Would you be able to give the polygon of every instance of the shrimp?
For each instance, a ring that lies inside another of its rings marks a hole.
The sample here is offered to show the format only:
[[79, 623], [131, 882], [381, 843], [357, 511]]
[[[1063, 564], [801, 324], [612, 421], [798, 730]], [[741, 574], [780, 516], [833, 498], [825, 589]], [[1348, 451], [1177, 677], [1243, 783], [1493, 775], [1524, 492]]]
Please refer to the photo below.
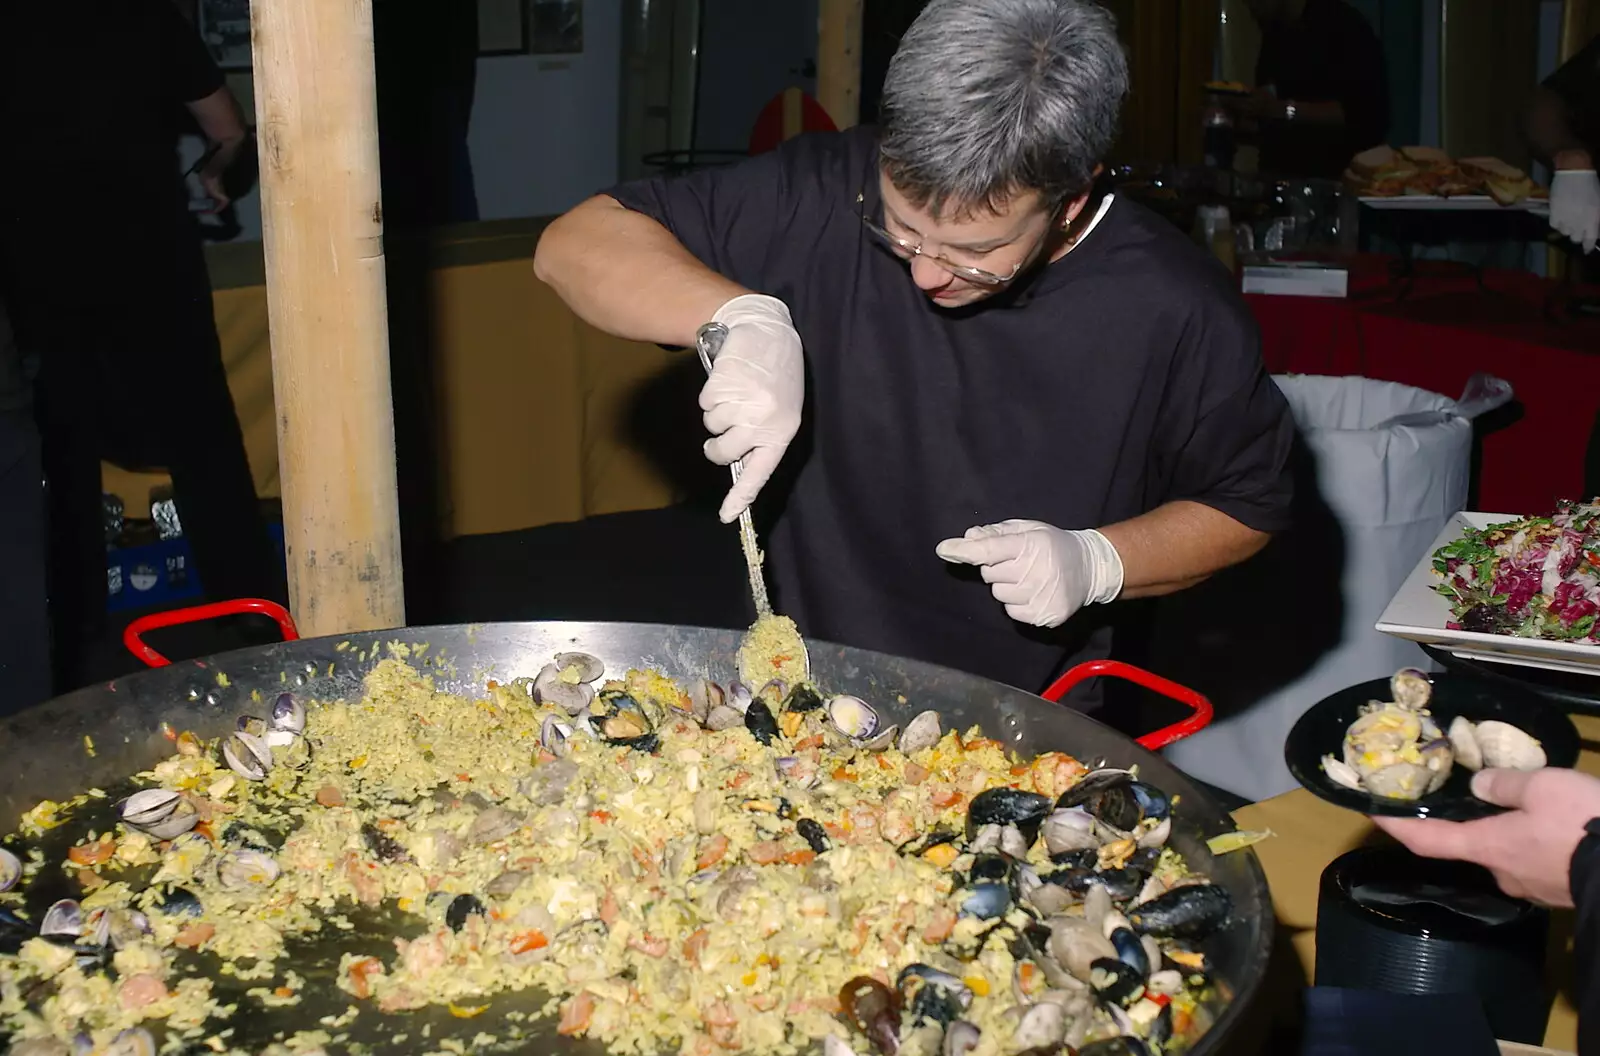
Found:
[[564, 1036], [575, 1036], [584, 1033], [591, 1024], [596, 1005], [595, 997], [587, 990], [581, 990], [562, 1005], [560, 1020], [557, 1029], [558, 1033]]

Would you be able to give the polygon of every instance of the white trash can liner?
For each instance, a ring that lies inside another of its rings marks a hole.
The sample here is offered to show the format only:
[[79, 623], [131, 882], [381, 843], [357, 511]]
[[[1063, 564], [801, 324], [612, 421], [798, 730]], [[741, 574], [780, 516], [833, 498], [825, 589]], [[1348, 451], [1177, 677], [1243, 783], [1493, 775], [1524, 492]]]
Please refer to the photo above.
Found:
[[1448, 519], [1466, 505], [1470, 472], [1472, 419], [1511, 400], [1510, 384], [1484, 374], [1472, 377], [1460, 401], [1409, 386], [1358, 377], [1274, 376], [1290, 406], [1301, 436], [1295, 452], [1295, 524], [1252, 561], [1158, 603], [1150, 661], [1153, 669], [1210, 697], [1218, 716], [1208, 729], [1165, 750], [1175, 764], [1204, 781], [1257, 801], [1297, 787], [1283, 761], [1283, 746], [1291, 726], [1308, 707], [1335, 691], [1410, 666], [1429, 666], [1417, 645], [1373, 631], [1375, 621]]

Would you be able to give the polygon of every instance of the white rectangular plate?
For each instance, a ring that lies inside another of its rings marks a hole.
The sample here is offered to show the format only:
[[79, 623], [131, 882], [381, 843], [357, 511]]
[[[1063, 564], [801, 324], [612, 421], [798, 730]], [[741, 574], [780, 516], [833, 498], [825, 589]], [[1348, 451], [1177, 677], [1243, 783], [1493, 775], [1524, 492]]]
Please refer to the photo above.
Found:
[[1441, 648], [1464, 658], [1600, 676], [1600, 646], [1446, 629], [1450, 614], [1448, 601], [1432, 588], [1441, 581], [1432, 569], [1432, 554], [1461, 536], [1465, 530], [1519, 519], [1518, 515], [1461, 512], [1454, 516], [1420, 560], [1376, 623], [1377, 631]]
[[1454, 211], [1525, 211], [1538, 214], [1548, 212], [1549, 204], [1547, 199], [1526, 199], [1514, 205], [1502, 206], [1488, 195], [1465, 195], [1446, 197], [1431, 195], [1402, 195], [1390, 197], [1364, 196], [1359, 198], [1361, 204], [1377, 210]]

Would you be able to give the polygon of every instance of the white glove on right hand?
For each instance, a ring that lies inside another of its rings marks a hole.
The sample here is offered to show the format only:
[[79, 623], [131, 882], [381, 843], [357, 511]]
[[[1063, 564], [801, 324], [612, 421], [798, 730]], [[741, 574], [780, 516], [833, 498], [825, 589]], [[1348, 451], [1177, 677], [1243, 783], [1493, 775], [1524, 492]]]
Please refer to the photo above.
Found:
[[749, 506], [777, 468], [800, 426], [805, 383], [801, 341], [784, 302], [766, 295], [748, 294], [734, 298], [717, 310], [712, 319], [729, 329], [699, 398], [705, 427], [714, 436], [703, 445], [707, 459], [724, 466], [743, 458], [741, 475], [722, 503], [719, 515], [724, 524], [735, 520]]
[[1587, 253], [1593, 250], [1600, 235], [1600, 178], [1594, 170], [1572, 170], [1556, 170], [1552, 179], [1550, 190], [1550, 224], [1553, 229], [1577, 243]]

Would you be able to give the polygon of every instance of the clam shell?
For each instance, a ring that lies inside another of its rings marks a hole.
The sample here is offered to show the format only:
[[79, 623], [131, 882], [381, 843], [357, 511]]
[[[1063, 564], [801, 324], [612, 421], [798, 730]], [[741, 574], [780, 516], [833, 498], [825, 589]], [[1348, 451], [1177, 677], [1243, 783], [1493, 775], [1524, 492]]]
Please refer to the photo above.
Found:
[[134, 1028], [122, 1031], [105, 1049], [100, 1050], [101, 1056], [156, 1056], [158, 1050], [153, 1037], [148, 1030], [141, 1028]]
[[1432, 689], [1432, 681], [1427, 673], [1415, 668], [1405, 668], [1393, 675], [1390, 684], [1392, 701], [1402, 707], [1414, 710], [1420, 710], [1426, 707], [1431, 699]]
[[76, 901], [69, 899], [63, 899], [50, 906], [40, 924], [39, 932], [41, 936], [64, 936], [76, 938], [82, 934], [85, 920], [80, 904]]
[[158, 840], [173, 840], [193, 829], [199, 821], [198, 811], [191, 805], [183, 801], [177, 808], [160, 820], [135, 827]]
[[593, 683], [601, 679], [605, 671], [604, 663], [598, 658], [588, 653], [572, 651], [557, 654], [554, 659], [555, 666], [562, 672], [570, 672], [576, 676], [578, 682], [584, 684]]
[[1476, 771], [1483, 768], [1484, 762], [1482, 752], [1477, 738], [1474, 724], [1463, 716], [1457, 716], [1451, 723], [1448, 735], [1454, 754], [1455, 762], [1470, 771]]
[[273, 858], [261, 852], [250, 850], [238, 850], [225, 853], [219, 858], [217, 866], [217, 882], [224, 890], [236, 892], [270, 887], [280, 876], [280, 868]]
[[908, 722], [900, 738], [899, 748], [903, 753], [910, 754], [933, 747], [938, 744], [943, 732], [939, 712], [931, 710], [925, 710]]
[[888, 728], [869, 738], [855, 742], [857, 747], [863, 750], [871, 752], [882, 752], [894, 747], [900, 732], [898, 725], [890, 725]]
[[117, 805], [117, 812], [122, 821], [136, 828], [159, 821], [172, 813], [181, 800], [181, 795], [177, 792], [159, 788], [152, 788], [138, 791]]
[[706, 728], [714, 732], [718, 732], [744, 726], [744, 713], [728, 705], [719, 705], [711, 710], [706, 720]]
[[0, 892], [8, 891], [17, 884], [21, 877], [23, 868], [22, 863], [15, 855], [0, 847]]
[[1539, 742], [1521, 729], [1505, 722], [1489, 720], [1477, 724], [1474, 732], [1481, 751], [1484, 767], [1529, 771], [1543, 768], [1547, 763], [1547, 757]]
[[265, 736], [269, 728], [267, 721], [261, 717], [248, 715], [240, 715], [236, 721], [236, 731], [249, 734], [259, 738]]
[[1358, 719], [1348, 730], [1344, 746], [1345, 763], [1364, 777], [1371, 771], [1385, 767], [1395, 762], [1399, 754], [1422, 739], [1423, 729], [1421, 718], [1416, 712], [1393, 705], [1383, 705]]
[[691, 712], [696, 720], [704, 725], [712, 711], [724, 704], [725, 696], [721, 687], [708, 679], [697, 678], [690, 682], [686, 692], [690, 700]]
[[725, 704], [738, 712], [742, 715], [749, 707], [754, 697], [749, 687], [743, 683], [737, 680], [730, 683], [725, 694]]
[[1324, 756], [1321, 762], [1322, 768], [1329, 778], [1337, 784], [1355, 791], [1365, 791], [1360, 775], [1353, 767], [1330, 754]]
[[273, 764], [272, 749], [263, 739], [242, 731], [236, 732], [225, 739], [222, 746], [222, 754], [225, 762], [233, 771], [249, 780], [262, 781]]
[[283, 693], [276, 699], [268, 720], [270, 726], [274, 729], [296, 734], [302, 733], [306, 725], [306, 712], [304, 706], [290, 693]]
[[1073, 977], [1083, 982], [1090, 981], [1092, 963], [1101, 958], [1116, 958], [1116, 949], [1097, 927], [1081, 917], [1057, 916], [1046, 921], [1051, 931], [1046, 950], [1050, 957]]
[[595, 697], [595, 691], [588, 682], [570, 682], [562, 677], [563, 668], [555, 662], [545, 666], [537, 675], [532, 686], [532, 696], [537, 703], [557, 706], [571, 715], [578, 715], [588, 709]]
[[557, 757], [564, 757], [569, 751], [568, 742], [575, 732], [572, 725], [557, 718], [553, 715], [548, 715], [541, 726], [540, 742], [543, 747]]
[[1076, 808], [1055, 810], [1045, 818], [1041, 826], [1041, 834], [1045, 842], [1047, 851], [1052, 855], [1078, 850], [1097, 849], [1101, 842], [1096, 830], [1095, 818], [1086, 811]]
[[862, 741], [874, 737], [880, 724], [877, 712], [863, 700], [855, 696], [841, 695], [830, 699], [825, 706], [829, 721], [837, 731], [854, 741]]

